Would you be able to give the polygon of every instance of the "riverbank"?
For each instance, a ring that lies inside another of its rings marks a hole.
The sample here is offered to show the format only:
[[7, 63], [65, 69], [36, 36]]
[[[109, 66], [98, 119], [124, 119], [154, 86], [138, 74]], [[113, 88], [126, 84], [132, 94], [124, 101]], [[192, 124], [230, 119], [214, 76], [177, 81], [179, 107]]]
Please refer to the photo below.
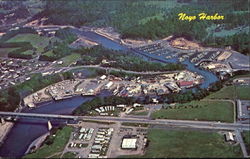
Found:
[[39, 137], [31, 143], [27, 150], [26, 149], [25, 155], [29, 153], [30, 153], [31, 149], [33, 151], [39, 149], [37, 148], [41, 148], [40, 147], [47, 137], [49, 134], [50, 136], [50, 132], [47, 132], [47, 133]]
[[2, 143], [7, 136], [9, 132], [14, 125], [14, 123], [5, 121], [5, 123], [4, 124], [0, 124], [0, 143]]

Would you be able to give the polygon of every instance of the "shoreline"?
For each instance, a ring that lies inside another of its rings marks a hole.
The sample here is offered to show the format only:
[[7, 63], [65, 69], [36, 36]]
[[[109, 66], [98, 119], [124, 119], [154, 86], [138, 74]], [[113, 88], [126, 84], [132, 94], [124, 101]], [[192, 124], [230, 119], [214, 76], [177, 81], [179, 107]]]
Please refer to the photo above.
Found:
[[44, 134], [39, 137], [32, 142], [27, 149], [24, 155], [25, 155], [29, 154], [32, 147], [35, 146], [35, 149], [33, 150], [37, 150], [39, 147], [40, 149], [40, 147], [47, 137], [48, 136], [50, 135], [50, 132], [48, 132]]
[[15, 123], [7, 121], [5, 121], [5, 124], [0, 124], [0, 143], [3, 144], [4, 142], [4, 141], [8, 135], [10, 131], [13, 127]]

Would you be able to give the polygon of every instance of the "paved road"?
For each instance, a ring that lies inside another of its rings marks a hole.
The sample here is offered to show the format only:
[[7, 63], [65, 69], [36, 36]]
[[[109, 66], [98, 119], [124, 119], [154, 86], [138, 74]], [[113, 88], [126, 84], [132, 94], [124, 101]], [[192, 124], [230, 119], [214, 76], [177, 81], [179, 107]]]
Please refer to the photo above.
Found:
[[153, 124], [161, 124], [176, 127], [185, 127], [196, 128], [209, 129], [228, 130], [233, 130], [237, 129], [244, 130], [250, 130], [249, 126], [244, 124], [236, 123], [225, 123], [213, 122], [199, 121], [179, 120], [159, 119], [154, 120], [150, 119], [131, 118], [123, 117], [125, 118], [115, 117], [101, 117], [83, 116], [79, 116], [79, 119], [82, 120], [90, 120], [105, 121], [112, 122], [116, 121], [121, 122], [142, 123]]
[[250, 156], [248, 156], [247, 152], [246, 147], [242, 138], [241, 133], [239, 130], [236, 130], [235, 133], [237, 141], [238, 142], [239, 142], [241, 149], [243, 153], [243, 155], [246, 159], [246, 157], [250, 157]]
[[26, 113], [3, 112], [0, 112], [0, 116], [15, 116], [28, 117], [33, 118], [31, 117], [40, 118], [59, 118], [69, 120], [67, 119], [76, 120], [93, 120], [97, 121], [116, 122], [123, 122], [138, 123], [157, 124], [161, 124], [169, 126], [178, 127], [200, 128], [204, 129], [208, 129], [229, 130], [237, 130], [235, 129], [244, 130], [250, 130], [249, 125], [237, 123], [223, 123], [215, 122], [199, 121], [179, 120], [159, 119], [154, 120], [150, 119], [145, 119], [129, 117], [112, 117], [108, 116], [104, 117], [98, 116], [82, 116], [62, 115], [46, 114]]

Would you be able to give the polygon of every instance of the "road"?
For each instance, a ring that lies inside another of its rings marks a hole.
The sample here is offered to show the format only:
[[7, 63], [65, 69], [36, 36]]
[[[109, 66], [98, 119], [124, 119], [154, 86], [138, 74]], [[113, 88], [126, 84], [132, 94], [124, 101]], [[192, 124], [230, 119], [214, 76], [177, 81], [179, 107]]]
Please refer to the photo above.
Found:
[[127, 117], [123, 117], [97, 116], [82, 116], [62, 115], [46, 114], [28, 113], [24, 113], [4, 112], [0, 112], [0, 116], [4, 117], [13, 116], [17, 116], [33, 118], [57, 118], [64, 119], [69, 120], [67, 119], [74, 120], [91, 120], [105, 122], [124, 122], [137, 123], [158, 124], [176, 127], [184, 127], [195, 128], [208, 129], [229, 130], [237, 130], [235, 129], [244, 130], [250, 130], [250, 129], [249, 125], [238, 123], [224, 123], [216, 122], [200, 121], [180, 120], [160, 119], [153, 120], [151, 119], [139, 118]]
[[248, 156], [247, 152], [246, 147], [242, 138], [241, 132], [238, 130], [236, 130], [235, 133], [237, 141], [240, 145], [241, 149], [243, 153], [244, 158], [250, 157], [250, 156]]

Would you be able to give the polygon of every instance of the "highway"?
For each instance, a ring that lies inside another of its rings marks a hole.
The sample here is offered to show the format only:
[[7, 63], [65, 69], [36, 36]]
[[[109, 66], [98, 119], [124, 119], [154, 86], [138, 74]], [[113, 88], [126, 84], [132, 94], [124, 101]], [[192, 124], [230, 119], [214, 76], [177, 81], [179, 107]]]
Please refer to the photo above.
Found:
[[81, 116], [63, 115], [47, 114], [27, 113], [4, 112], [0, 112], [0, 116], [3, 117], [7, 117], [11, 116], [14, 117], [18, 116], [20, 117], [37, 118], [50, 118], [70, 120], [91, 120], [105, 122], [124, 122], [137, 123], [158, 124], [174, 127], [195, 128], [207, 129], [228, 130], [237, 130], [235, 129], [244, 130], [250, 130], [250, 128], [248, 124], [233, 123], [224, 123], [216, 122], [200, 121], [180, 120], [160, 119], [153, 120], [151, 119], [127, 117], [122, 117], [98, 116]]

